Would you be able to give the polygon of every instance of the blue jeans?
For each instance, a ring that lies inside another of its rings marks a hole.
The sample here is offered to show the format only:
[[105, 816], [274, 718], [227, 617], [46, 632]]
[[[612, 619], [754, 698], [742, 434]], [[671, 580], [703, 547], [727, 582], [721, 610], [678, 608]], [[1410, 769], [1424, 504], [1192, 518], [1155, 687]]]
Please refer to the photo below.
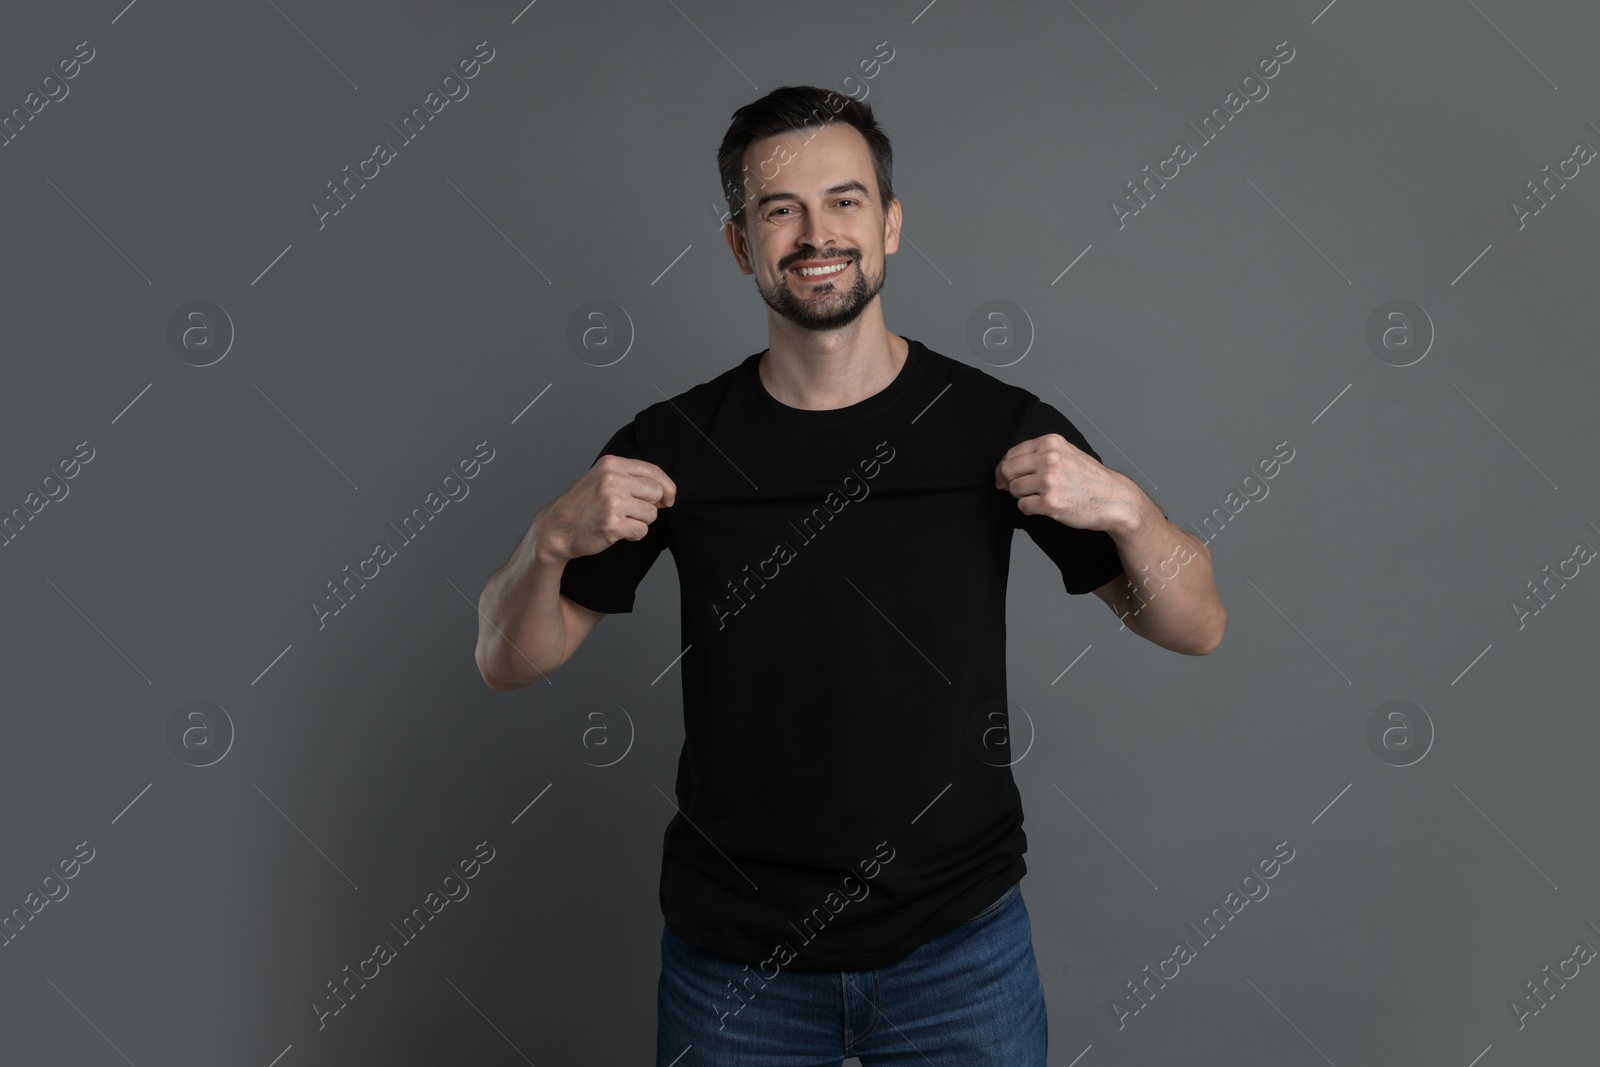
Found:
[[862, 1065], [1046, 1067], [1046, 1006], [1031, 939], [1031, 926], [1018, 882], [982, 912], [888, 966], [872, 970], [819, 973], [780, 972], [771, 980], [741, 963], [690, 944], [664, 928], [661, 942], [662, 966], [658, 989], [657, 1067], [840, 1067], [846, 1057], [857, 1057]]

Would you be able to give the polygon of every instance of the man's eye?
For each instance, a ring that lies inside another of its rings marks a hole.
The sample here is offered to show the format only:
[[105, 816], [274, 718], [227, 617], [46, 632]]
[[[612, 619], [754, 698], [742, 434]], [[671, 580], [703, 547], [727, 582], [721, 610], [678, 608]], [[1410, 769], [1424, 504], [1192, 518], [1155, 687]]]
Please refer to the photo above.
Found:
[[849, 199], [844, 199], [838, 202], [841, 204], [852, 204], [856, 203], [856, 201]]

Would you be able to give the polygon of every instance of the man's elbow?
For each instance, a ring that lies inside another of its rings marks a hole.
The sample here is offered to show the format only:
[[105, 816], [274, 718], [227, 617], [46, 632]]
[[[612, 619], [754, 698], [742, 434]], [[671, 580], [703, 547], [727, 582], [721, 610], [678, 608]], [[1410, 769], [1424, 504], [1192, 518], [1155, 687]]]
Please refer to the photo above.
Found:
[[497, 691], [509, 691], [525, 687], [529, 682], [510, 678], [499, 672], [481, 644], [475, 652], [475, 661], [481, 676], [490, 689]]
[[514, 690], [522, 688], [526, 686], [527, 682], [503, 682], [489, 675], [484, 675], [484, 680], [490, 689], [501, 692]]
[[1192, 654], [1204, 656], [1212, 654], [1221, 644], [1226, 629], [1226, 610], [1219, 606], [1216, 620], [1210, 631], [1210, 635], [1202, 646]]
[[[1183, 655], [1199, 657], [1210, 655], [1220, 646], [1225, 628], [1225, 612], [1214, 625], [1202, 631], [1201, 635], [1186, 640], [1176, 639], [1169, 635], [1160, 637], [1134, 630], [1137, 635], [1167, 650]], [[1130, 616], [1123, 620], [1133, 630]]]
[[[497, 691], [508, 691], [523, 688], [539, 680], [545, 680], [565, 663], [570, 653], [549, 667], [542, 667], [532, 661], [519, 649], [512, 648], [525, 670], [514, 669], [519, 665], [510, 657], [505, 655], [498, 656], [489, 650], [492, 646], [480, 644], [475, 651], [475, 660], [481, 676], [490, 688]], [[505, 642], [502, 638], [499, 643], [504, 646]]]

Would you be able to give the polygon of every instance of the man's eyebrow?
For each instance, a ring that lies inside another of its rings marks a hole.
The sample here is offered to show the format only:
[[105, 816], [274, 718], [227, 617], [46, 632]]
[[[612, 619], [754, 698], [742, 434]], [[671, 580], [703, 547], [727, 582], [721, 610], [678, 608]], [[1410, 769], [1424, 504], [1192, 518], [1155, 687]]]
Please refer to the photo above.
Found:
[[[852, 180], [834, 185], [823, 192], [826, 197], [846, 192], [857, 192], [870, 201], [870, 192], [860, 181]], [[781, 199], [800, 199], [798, 194], [784, 191], [779, 191], [766, 194], [758, 199], [755, 206], [758, 210], [769, 202]]]

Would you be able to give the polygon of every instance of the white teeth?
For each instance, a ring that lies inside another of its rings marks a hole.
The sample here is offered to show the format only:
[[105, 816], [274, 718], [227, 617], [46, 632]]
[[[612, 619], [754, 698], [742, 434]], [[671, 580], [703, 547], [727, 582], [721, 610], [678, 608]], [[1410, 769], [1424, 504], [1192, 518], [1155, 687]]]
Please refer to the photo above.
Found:
[[828, 267], [812, 268], [801, 268], [796, 272], [803, 276], [816, 276], [830, 274], [839, 272], [849, 265], [848, 260], [847, 262]]

